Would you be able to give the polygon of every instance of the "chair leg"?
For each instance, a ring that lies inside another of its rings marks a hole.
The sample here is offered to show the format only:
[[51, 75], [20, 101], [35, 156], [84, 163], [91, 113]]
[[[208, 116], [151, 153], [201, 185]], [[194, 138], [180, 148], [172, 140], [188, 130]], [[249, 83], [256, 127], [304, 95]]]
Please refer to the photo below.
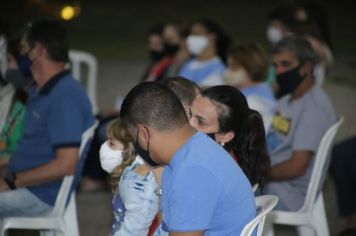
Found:
[[75, 196], [76, 195], [72, 194], [71, 198], [65, 212], [64, 218], [65, 226], [65, 234], [67, 234], [73, 236], [79, 236], [79, 231], [77, 215], [76, 208]]
[[0, 235], [1, 236], [7, 236], [7, 230], [5, 229], [6, 230], [2, 229], [1, 228]]
[[308, 226], [298, 226], [297, 229], [298, 235], [301, 236], [315, 236], [315, 232], [314, 229]]
[[314, 225], [316, 233], [317, 236], [329, 236], [330, 234], [328, 226], [327, 217], [326, 215], [324, 203], [323, 196], [321, 193], [318, 197], [313, 210], [313, 217]]
[[67, 234], [66, 233], [59, 230], [43, 230], [41, 231], [40, 232], [40, 236], [67, 236]]
[[274, 236], [274, 231], [273, 224], [269, 222], [266, 220], [264, 225], [262, 235], [265, 236]]
[[56, 236], [56, 234], [54, 230], [41, 230], [40, 232], [40, 236]]

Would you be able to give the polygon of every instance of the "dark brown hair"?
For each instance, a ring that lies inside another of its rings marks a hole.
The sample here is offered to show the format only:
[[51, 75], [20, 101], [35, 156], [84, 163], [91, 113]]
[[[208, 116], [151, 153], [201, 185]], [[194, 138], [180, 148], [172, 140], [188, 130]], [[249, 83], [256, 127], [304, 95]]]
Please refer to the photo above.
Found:
[[243, 44], [235, 44], [228, 52], [228, 57], [232, 58], [233, 60], [244, 68], [250, 77], [251, 80], [255, 82], [262, 82], [266, 80], [268, 71], [268, 66], [269, 66], [267, 54], [260, 44], [256, 43], [247, 43]]

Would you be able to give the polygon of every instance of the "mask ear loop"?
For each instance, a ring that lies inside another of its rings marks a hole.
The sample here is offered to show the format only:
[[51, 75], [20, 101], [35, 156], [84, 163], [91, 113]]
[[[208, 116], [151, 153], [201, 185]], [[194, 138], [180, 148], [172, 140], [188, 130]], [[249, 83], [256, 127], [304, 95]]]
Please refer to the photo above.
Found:
[[137, 127], [137, 133], [136, 135], [135, 146], [138, 142], [139, 128], [138, 129]]
[[150, 135], [147, 127], [144, 128], [147, 130], [148, 138], [147, 147], [147, 151], [149, 154], [149, 149]]

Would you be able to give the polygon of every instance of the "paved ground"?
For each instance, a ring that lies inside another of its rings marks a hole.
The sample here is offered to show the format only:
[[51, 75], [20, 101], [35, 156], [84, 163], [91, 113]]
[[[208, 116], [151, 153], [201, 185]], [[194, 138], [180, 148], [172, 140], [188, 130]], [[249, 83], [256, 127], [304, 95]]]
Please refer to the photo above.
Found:
[[[101, 61], [99, 66], [98, 95], [98, 100], [100, 108], [106, 108], [111, 107], [114, 103], [115, 96], [123, 96], [136, 84], [145, 65], [143, 61]], [[107, 192], [77, 193], [77, 198], [78, 214], [80, 230], [82, 236], [104, 236], [108, 235], [110, 231], [112, 215], [111, 208], [111, 194], [108, 190]], [[356, 133], [356, 124], [354, 123], [356, 116], [356, 93], [354, 89], [326, 81], [325, 88], [330, 96], [338, 112], [345, 116], [345, 122], [337, 136], [337, 141]], [[333, 182], [328, 178], [324, 189], [327, 213], [330, 229], [333, 235], [338, 232], [343, 222], [338, 218], [337, 214], [336, 201]], [[292, 227], [277, 227], [277, 236], [288, 235], [296, 235]], [[27, 232], [18, 232], [13, 235], [35, 235], [37, 233], [25, 231]]]

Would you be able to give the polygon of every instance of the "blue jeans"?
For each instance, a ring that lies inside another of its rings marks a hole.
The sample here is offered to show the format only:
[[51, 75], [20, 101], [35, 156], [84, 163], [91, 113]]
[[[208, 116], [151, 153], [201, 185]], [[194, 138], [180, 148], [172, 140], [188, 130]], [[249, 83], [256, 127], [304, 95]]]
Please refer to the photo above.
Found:
[[43, 202], [39, 199], [26, 188], [21, 188], [15, 190], [0, 192], [0, 219], [11, 216], [36, 216], [45, 214], [52, 210], [51, 206]]

